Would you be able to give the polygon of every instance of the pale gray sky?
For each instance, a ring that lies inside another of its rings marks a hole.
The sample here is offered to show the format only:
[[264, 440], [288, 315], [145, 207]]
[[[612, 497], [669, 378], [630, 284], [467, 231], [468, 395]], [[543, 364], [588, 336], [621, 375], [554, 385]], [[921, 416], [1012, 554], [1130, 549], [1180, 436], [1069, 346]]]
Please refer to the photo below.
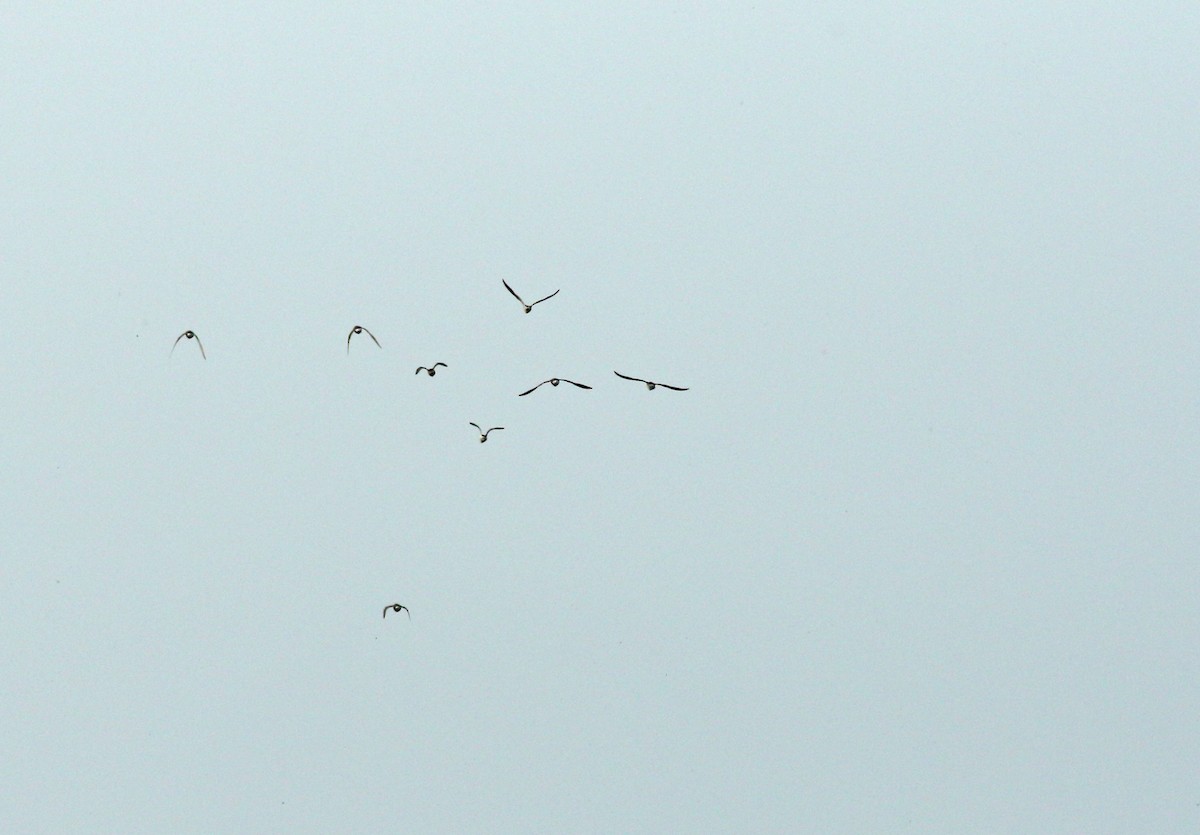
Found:
[[[1198, 504], [1200, 9], [1194, 2], [993, 4], [461, 4], [393, 10], [389, 4], [17, 4], [0, 13], [0, 334], [5, 406], [0, 415], [0, 724], [0, 830], [58, 832], [1195, 832], [1200, 825], [1200, 508]], [[515, 395], [552, 375], [592, 384], [592, 392], [564, 386]], [[528, 298], [562, 292], [526, 316], [500, 279]], [[649, 392], [613, 370], [692, 388]], [[181, 330], [199, 332], [209, 360], [187, 341], [167, 354]], [[467, 421], [507, 427], [482, 446]], [[350, 326], [367, 325], [384, 347], [360, 337], [345, 351]], [[432, 380], [412, 370], [440, 359], [450, 366]], [[380, 618], [393, 600], [413, 616]]]

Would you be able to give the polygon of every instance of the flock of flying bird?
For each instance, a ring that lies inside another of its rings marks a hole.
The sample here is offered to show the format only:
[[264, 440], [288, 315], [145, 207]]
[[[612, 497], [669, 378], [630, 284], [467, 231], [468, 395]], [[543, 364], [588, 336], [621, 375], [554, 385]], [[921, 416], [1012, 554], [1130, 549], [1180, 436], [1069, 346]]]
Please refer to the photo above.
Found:
[[[522, 397], [532, 393], [547, 383], [556, 388], [561, 383], [567, 383], [582, 389], [591, 390], [592, 386], [558, 377], [545, 380], [518, 395]], [[625, 375], [614, 370], [614, 374], [620, 378], [645, 384], [648, 390], [654, 390], [657, 386], [677, 391], [688, 391], [687, 387], [681, 387]], [[535, 306], [556, 296], [560, 289], [532, 303], [526, 303], [506, 281], [502, 280], [503, 285], [523, 307], [524, 313], [529, 314]], [[172, 345], [171, 355], [182, 339], [195, 340], [201, 353], [202, 359], [207, 359], [205, 350], [198, 334], [189, 329], [180, 334]], [[347, 336], [347, 353], [349, 353], [351, 340], [355, 335], [366, 334], [380, 348], [383, 348], [372, 332], [362, 325], [354, 325]], [[478, 431], [480, 444], [486, 442], [490, 433], [504, 429], [504, 427], [492, 427], [485, 430], [473, 421], [468, 423]], [[430, 377], [436, 376], [438, 366], [449, 368], [445, 362], [436, 362], [429, 366], [419, 366], [414, 373], [418, 375], [423, 371]], [[402, 609], [411, 621], [411, 614], [405, 605], [394, 603], [383, 607], [383, 619], [391, 611], [398, 614]]]

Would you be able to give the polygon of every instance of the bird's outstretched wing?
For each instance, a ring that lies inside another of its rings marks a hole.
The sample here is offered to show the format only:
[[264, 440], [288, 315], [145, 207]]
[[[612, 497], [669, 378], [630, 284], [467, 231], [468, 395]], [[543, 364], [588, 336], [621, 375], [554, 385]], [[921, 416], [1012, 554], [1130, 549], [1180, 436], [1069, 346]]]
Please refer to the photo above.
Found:
[[422, 366], [417, 368], [414, 374], [418, 374], [422, 371], [428, 371], [428, 369]]
[[530, 305], [531, 307], [542, 302], [551, 298], [556, 295], [560, 292], [561, 288], [555, 291], [549, 295], [535, 302]]
[[443, 362], [436, 362], [433, 368], [440, 366], [449, 368], [447, 364]]
[[491, 431], [502, 430], [505, 428], [503, 427], [491, 427], [485, 434], [484, 432], [485, 436], [491, 432]]
[[680, 387], [661, 383], [657, 383], [656, 385], [670, 389], [678, 391], [685, 391], [690, 390], [686, 387]]
[[508, 285], [506, 281], [502, 279], [502, 282], [508, 291], [523, 305], [525, 304], [519, 295]]
[[526, 391], [519, 394], [518, 396], [524, 396], [534, 391], [541, 386], [549, 382], [549, 379], [538, 384], [532, 388]]
[[171, 353], [173, 356], [173, 352], [179, 341], [185, 336], [187, 332], [185, 331], [179, 335], [173, 344], [170, 354]]
[[481, 434], [485, 434], [482, 429], [479, 425], [473, 422], [469, 422], [469, 424], [476, 428]]
[[637, 381], [645, 383], [649, 383], [650, 381], [639, 378], [635, 378], [630, 376], [621, 374], [621, 373], [614, 370], [614, 374], [621, 378], [633, 381]]
[[367, 333], [379, 348], [382, 348], [379, 342], [374, 336], [367, 328], [363, 327], [363, 331]]
[[193, 332], [193, 336], [197, 342], [202, 355], [202, 358], [206, 360], [206, 353], [202, 343], [199, 336]]
[[386, 619], [386, 616], [389, 610], [393, 608], [391, 604], [387, 605], [383, 608], [383, 618]]
[[563, 378], [559, 378], [561, 382], [567, 382], [580, 388], [592, 390], [591, 386], [583, 384]]

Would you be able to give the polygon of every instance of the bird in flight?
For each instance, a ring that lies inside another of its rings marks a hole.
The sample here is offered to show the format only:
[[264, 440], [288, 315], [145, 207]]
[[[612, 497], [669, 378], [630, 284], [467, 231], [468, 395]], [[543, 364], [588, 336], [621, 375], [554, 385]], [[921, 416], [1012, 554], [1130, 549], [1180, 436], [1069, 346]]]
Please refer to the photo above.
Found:
[[394, 604], [390, 604], [384, 607], [383, 612], [383, 618], [386, 619], [386, 616], [389, 610], [398, 613], [403, 609], [411, 621], [411, 614], [408, 609], [408, 608], [398, 603]]
[[656, 386], [662, 386], [662, 387], [678, 391], [683, 391], [690, 390], [687, 388], [674, 386], [666, 384], [654, 382], [621, 374], [614, 370], [614, 374], [621, 378], [634, 381], [642, 382], [647, 385], [648, 390], [654, 390]]
[[505, 427], [495, 427], [489, 428], [486, 432], [477, 424], [473, 422], [468, 422], [480, 432], [480, 443], [483, 443], [487, 441], [488, 434], [492, 431], [503, 430]]
[[444, 362], [437, 362], [432, 366], [427, 368], [423, 366], [417, 368], [414, 374], [418, 374], [422, 371], [426, 371], [428, 375], [432, 377], [436, 374], [436, 368], [439, 366], [448, 367]]
[[349, 351], [350, 345], [350, 341], [353, 335], [359, 334], [366, 332], [368, 336], [370, 336], [377, 346], [381, 348], [381, 346], [378, 341], [370, 331], [364, 327], [359, 325], [353, 327], [348, 335], [347, 342], [347, 354]]
[[502, 279], [502, 282], [506, 288], [522, 305], [526, 314], [530, 313], [533, 306], [549, 299], [558, 294], [561, 290], [557, 290], [551, 294], [530, 304], [526, 304], [516, 292], [508, 285], [506, 281]]
[[532, 388], [519, 394], [518, 396], [524, 396], [534, 391], [541, 386], [549, 382], [552, 386], [557, 387], [562, 381], [583, 389], [592, 389], [592, 387], [587, 385], [578, 383], [564, 378], [552, 378], [538, 384]]
[[171, 351], [172, 354], [179, 341], [185, 337], [190, 340], [194, 338], [197, 342], [201, 352], [202, 358], [206, 360], [206, 355], [201, 341], [197, 334], [190, 330], [187, 330], [179, 335], [173, 344]]

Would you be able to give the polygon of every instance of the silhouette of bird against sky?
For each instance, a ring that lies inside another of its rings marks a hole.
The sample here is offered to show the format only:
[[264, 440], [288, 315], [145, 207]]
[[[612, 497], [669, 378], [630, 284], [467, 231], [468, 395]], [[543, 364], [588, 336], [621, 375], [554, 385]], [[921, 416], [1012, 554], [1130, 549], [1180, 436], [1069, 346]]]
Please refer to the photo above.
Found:
[[179, 341], [185, 337], [190, 340], [195, 339], [199, 347], [203, 359], [206, 359], [206, 355], [201, 341], [197, 334], [190, 330], [187, 330], [180, 334], [174, 342], [170, 353], [172, 354]]
[[534, 306], [549, 299], [558, 294], [559, 290], [555, 291], [549, 295], [530, 304], [526, 304], [520, 296], [508, 285], [506, 281], [502, 279], [504, 286], [522, 305], [526, 314], [530, 313]]
[[665, 384], [628, 376], [614, 370], [614, 374], [624, 379], [641, 382], [647, 385], [648, 390], [654, 390], [658, 386], [678, 391], [686, 391], [690, 389], [681, 387]]
[[560, 382], [566, 382], [583, 389], [592, 389], [592, 387], [584, 384], [579, 383], [563, 378], [551, 378], [540, 383], [528, 390], [519, 394], [518, 396], [524, 396], [534, 391], [549, 382], [552, 386], [557, 387]]
[[503, 430], [505, 427], [495, 427], [489, 428], [486, 432], [477, 424], [473, 422], [468, 422], [480, 432], [480, 443], [483, 443], [487, 441], [488, 434], [492, 431]]
[[349, 353], [350, 345], [350, 341], [353, 335], [360, 334], [364, 332], [374, 341], [377, 346], [381, 348], [380, 343], [368, 329], [360, 325], [356, 325], [351, 330], [347, 338], [347, 353]]

